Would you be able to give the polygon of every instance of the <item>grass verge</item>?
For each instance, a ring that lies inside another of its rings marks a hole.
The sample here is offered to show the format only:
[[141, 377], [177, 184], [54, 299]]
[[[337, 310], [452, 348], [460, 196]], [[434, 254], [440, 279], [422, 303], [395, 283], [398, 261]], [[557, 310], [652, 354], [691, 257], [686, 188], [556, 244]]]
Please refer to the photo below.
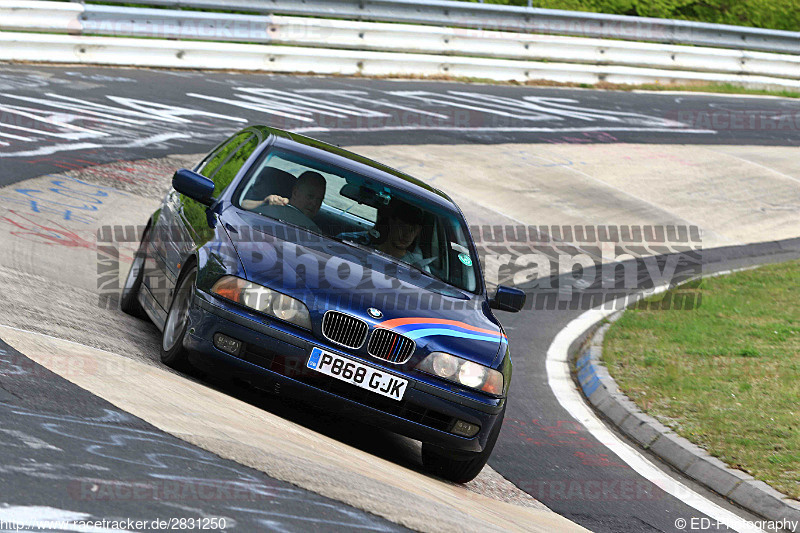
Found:
[[668, 311], [633, 309], [626, 311], [605, 336], [603, 358], [621, 389], [643, 410], [728, 464], [745, 471], [795, 499], [800, 498], [800, 260], [704, 280], [695, 290], [701, 291], [702, 304], [694, 310]]
[[672, 91], [697, 92], [705, 92], [727, 94], [743, 94], [752, 95], [775, 96], [790, 98], [800, 98], [800, 92], [786, 89], [778, 89], [772, 90], [747, 88], [730, 83], [712, 83], [710, 84], [686, 84], [680, 85], [658, 84], [644, 84], [636, 86], [630, 86], [631, 90]]
[[382, 76], [344, 76], [348, 77], [358, 77], [388, 79], [407, 79], [426, 81], [444, 81], [466, 83], [478, 83], [483, 84], [563, 88], [574, 88], [629, 92], [636, 91], [672, 91], [706, 93], [766, 96], [789, 98], [800, 98], [800, 92], [783, 89], [760, 89], [748, 88], [730, 83], [722, 83], [650, 84], [616, 84], [605, 82], [599, 82], [594, 84], [582, 83], [560, 82], [542, 79], [529, 80], [524, 82], [511, 80], [507, 81], [473, 77], [464, 77], [445, 75], [416, 76], [412, 75], [394, 75], [390, 74]]

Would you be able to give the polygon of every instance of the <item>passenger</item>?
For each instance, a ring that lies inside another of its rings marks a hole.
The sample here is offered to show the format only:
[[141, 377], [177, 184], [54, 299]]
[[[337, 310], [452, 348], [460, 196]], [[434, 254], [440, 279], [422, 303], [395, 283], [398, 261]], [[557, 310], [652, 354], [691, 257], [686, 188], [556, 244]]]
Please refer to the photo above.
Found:
[[393, 203], [388, 220], [387, 234], [385, 240], [377, 246], [377, 249], [404, 262], [414, 265], [419, 265], [424, 259], [416, 241], [421, 231], [424, 220], [424, 214], [421, 209], [398, 201]]
[[403, 262], [413, 265], [427, 273], [431, 273], [430, 263], [436, 260], [436, 257], [425, 259], [417, 241], [422, 229], [425, 218], [424, 211], [401, 200], [393, 199], [388, 208], [388, 213], [385, 218], [380, 217], [371, 231], [366, 232], [341, 233], [338, 238], [352, 241], [370, 246]]

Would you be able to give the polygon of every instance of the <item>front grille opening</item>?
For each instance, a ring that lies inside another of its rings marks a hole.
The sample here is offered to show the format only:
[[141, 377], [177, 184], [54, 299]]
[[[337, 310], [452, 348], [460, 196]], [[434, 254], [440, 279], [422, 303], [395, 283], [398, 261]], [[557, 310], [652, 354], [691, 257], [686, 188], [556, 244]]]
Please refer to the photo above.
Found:
[[364, 321], [346, 314], [335, 311], [327, 311], [323, 317], [322, 328], [323, 335], [331, 341], [349, 348], [356, 349], [362, 346], [366, 338], [368, 330], [368, 325]]
[[367, 350], [371, 356], [382, 359], [392, 363], [399, 364], [404, 363], [410, 358], [414, 351], [415, 347], [415, 342], [404, 336], [387, 329], [376, 328], [371, 335]]

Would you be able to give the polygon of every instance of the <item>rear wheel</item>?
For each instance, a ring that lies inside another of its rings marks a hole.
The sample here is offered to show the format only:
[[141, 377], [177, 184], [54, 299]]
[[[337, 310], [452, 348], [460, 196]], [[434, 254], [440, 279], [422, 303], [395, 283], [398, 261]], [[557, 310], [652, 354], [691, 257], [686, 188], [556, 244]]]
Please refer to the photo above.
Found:
[[183, 345], [183, 340], [188, 326], [189, 314], [194, 295], [197, 272], [196, 266], [192, 265], [181, 273], [174, 293], [165, 324], [162, 338], [161, 355], [160, 359], [166, 365], [179, 370], [186, 370], [189, 365], [186, 350]]
[[139, 246], [135, 254], [127, 277], [120, 296], [120, 309], [127, 314], [144, 319], [148, 318], [138, 299], [139, 292], [143, 281], [147, 247], [149, 234], [149, 227], [144, 232]]
[[471, 457], [465, 458], [461, 457], [455, 458], [445, 449], [426, 443], [422, 444], [422, 461], [426, 469], [433, 474], [457, 483], [467, 483], [476, 477], [481, 471], [487, 462], [492, 452], [502, 425], [505, 408], [493, 427], [483, 451], [475, 454]]

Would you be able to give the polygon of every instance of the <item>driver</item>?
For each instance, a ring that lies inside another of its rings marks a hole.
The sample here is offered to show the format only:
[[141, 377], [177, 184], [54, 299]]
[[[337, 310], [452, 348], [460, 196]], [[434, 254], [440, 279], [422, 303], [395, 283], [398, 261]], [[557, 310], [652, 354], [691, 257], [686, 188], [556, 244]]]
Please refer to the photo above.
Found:
[[312, 219], [319, 211], [326, 192], [326, 179], [320, 174], [313, 171], [305, 171], [298, 178], [293, 187], [291, 195], [288, 199], [278, 195], [269, 195], [262, 201], [246, 200], [242, 202], [242, 207], [255, 210], [260, 213], [320, 233], [320, 229]]

